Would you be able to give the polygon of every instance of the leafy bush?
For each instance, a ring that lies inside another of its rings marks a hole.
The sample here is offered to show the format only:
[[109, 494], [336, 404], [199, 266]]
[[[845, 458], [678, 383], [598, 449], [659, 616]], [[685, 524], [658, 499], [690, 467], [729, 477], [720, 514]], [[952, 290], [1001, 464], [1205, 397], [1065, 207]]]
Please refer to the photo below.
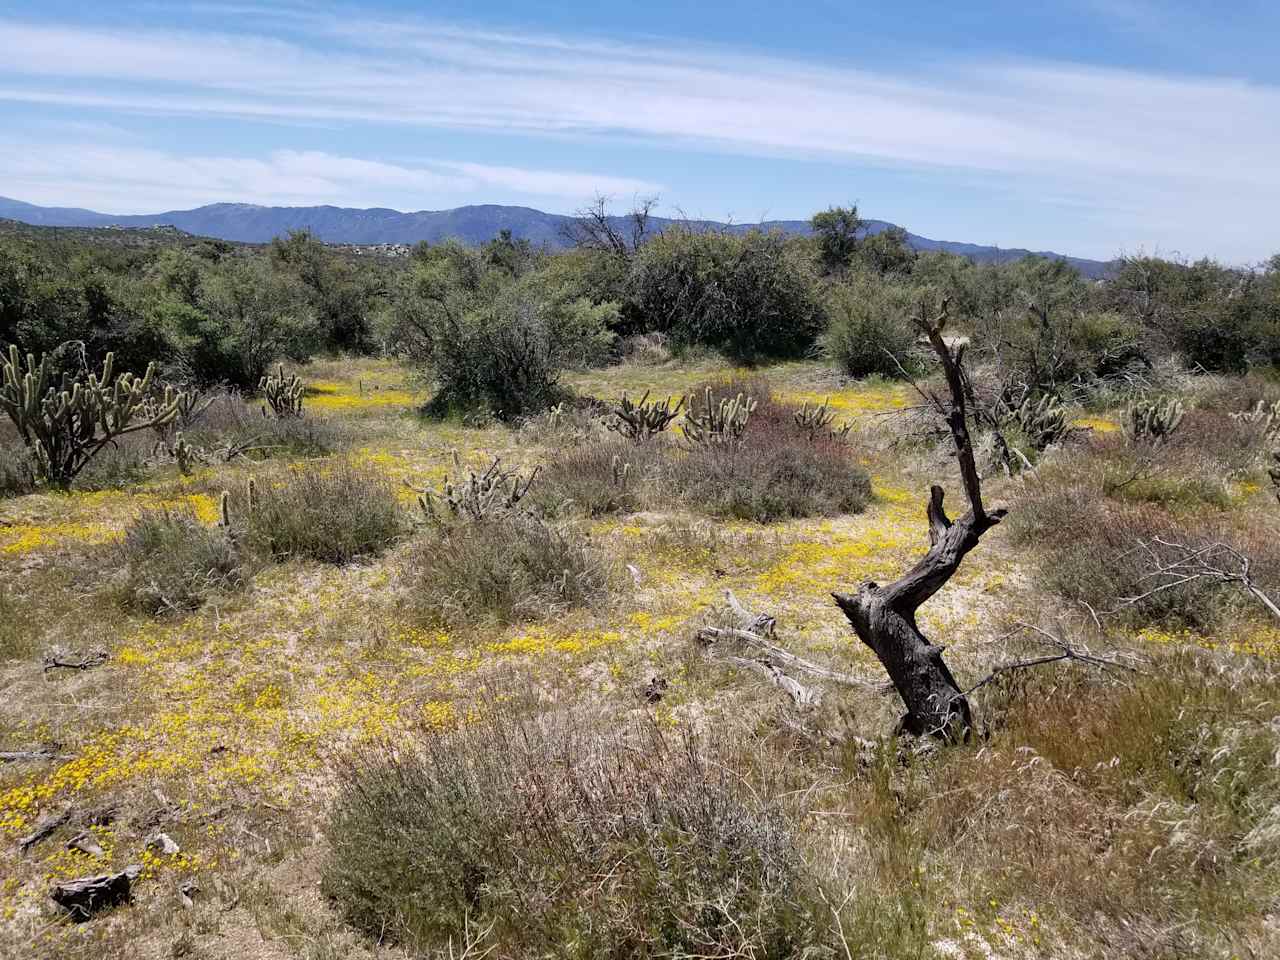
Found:
[[378, 554], [402, 534], [403, 523], [396, 495], [388, 480], [377, 471], [342, 460], [291, 467], [281, 480], [255, 483], [252, 497], [242, 496], [233, 505], [233, 523], [243, 518], [246, 545], [263, 555], [277, 560], [308, 559], [329, 563], [343, 563]]
[[617, 313], [612, 304], [594, 304], [583, 298], [570, 299], [564, 287], [549, 287], [531, 279], [510, 286], [458, 318], [432, 313], [429, 356], [439, 388], [430, 406], [435, 411], [486, 409], [505, 421], [543, 412], [566, 398], [567, 392], [558, 384], [561, 370], [603, 361], [614, 338], [609, 328]]
[[856, 276], [849, 281], [831, 286], [826, 297], [827, 327], [821, 343], [824, 354], [846, 375], [858, 378], [875, 375], [896, 378], [921, 367], [917, 340], [919, 333], [909, 319], [910, 311], [920, 303], [911, 288], [861, 276]]
[[750, 788], [741, 765], [723, 750], [713, 754], [692, 737], [680, 740], [649, 727], [627, 738], [571, 729], [548, 730], [501, 719], [449, 735], [431, 735], [412, 749], [398, 743], [350, 757], [342, 774], [344, 786], [324, 828], [330, 847], [321, 885], [350, 923], [380, 941], [388, 940], [421, 955], [460, 941], [466, 931], [482, 931], [473, 944], [502, 956], [603, 957], [802, 957], [830, 946], [830, 927], [788, 821], [764, 790]]
[[575, 529], [562, 530], [542, 520], [514, 513], [483, 522], [458, 523], [433, 529], [416, 544], [407, 564], [406, 582], [415, 602], [430, 619], [460, 623], [486, 619], [505, 622], [535, 619], [564, 608], [587, 605], [602, 598], [607, 593], [610, 570], [605, 560]]
[[240, 589], [244, 584], [241, 560], [236, 545], [224, 528], [207, 526], [200, 522], [189, 509], [162, 509], [143, 512], [126, 527], [122, 541], [114, 548], [122, 573], [119, 592], [123, 604], [154, 614], [182, 612], [198, 608], [212, 592]]
[[734, 359], [746, 362], [801, 355], [812, 346], [821, 325], [821, 310], [816, 291], [816, 283], [804, 258], [780, 235], [755, 231], [739, 234], [671, 228], [645, 243], [634, 258], [626, 310], [636, 331], [668, 333], [676, 346], [699, 344], [719, 349]]
[[167, 298], [156, 305], [157, 319], [169, 331], [173, 352], [187, 380], [200, 384], [227, 384], [244, 389], [255, 389], [272, 364], [284, 358], [305, 362], [320, 344], [320, 331], [304, 290], [294, 278], [272, 270], [264, 259], [229, 259], [204, 275], [195, 305]]

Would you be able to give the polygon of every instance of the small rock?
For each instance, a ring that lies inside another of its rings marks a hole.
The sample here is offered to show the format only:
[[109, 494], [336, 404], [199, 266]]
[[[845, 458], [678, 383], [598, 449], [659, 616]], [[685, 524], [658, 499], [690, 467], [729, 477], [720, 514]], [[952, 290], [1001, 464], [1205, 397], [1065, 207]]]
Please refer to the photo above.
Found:
[[105, 857], [105, 852], [92, 833], [87, 831], [80, 833], [67, 842], [67, 848], [78, 850], [92, 857]]
[[173, 839], [163, 832], [151, 835], [145, 842], [147, 848], [156, 852], [171, 856], [180, 852], [180, 847]]
[[196, 882], [191, 880], [186, 880], [178, 888], [178, 892], [180, 900], [184, 908], [191, 909], [194, 907], [194, 895], [200, 892], [200, 888]]

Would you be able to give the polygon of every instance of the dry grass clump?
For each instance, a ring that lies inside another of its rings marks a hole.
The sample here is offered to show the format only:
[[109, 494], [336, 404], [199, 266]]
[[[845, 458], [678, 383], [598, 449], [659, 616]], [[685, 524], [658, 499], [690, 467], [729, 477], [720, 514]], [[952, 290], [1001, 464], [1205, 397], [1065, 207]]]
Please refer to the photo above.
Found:
[[241, 556], [236, 544], [225, 528], [205, 526], [190, 509], [165, 509], [141, 512], [126, 528], [123, 539], [111, 548], [122, 571], [116, 586], [122, 604], [151, 614], [176, 613], [197, 609], [212, 593], [239, 589], [244, 586]]
[[24, 659], [34, 651], [38, 634], [37, 624], [23, 604], [17, 600], [8, 585], [0, 584], [0, 661]]
[[662, 332], [651, 332], [631, 335], [622, 339], [620, 345], [620, 357], [623, 362], [640, 366], [660, 366], [671, 361], [672, 357], [669, 338]]
[[616, 439], [591, 443], [563, 451], [546, 465], [532, 491], [531, 500], [549, 516], [573, 511], [592, 517], [615, 513], [628, 513], [640, 510], [653, 495], [655, 486], [659, 486], [670, 452], [657, 441], [635, 444]]
[[19, 443], [0, 444], [0, 498], [20, 496], [33, 492], [36, 488], [37, 480], [33, 463], [24, 446]]
[[1132, 622], [1210, 631], [1244, 614], [1250, 601], [1244, 592], [1204, 580], [1151, 593], [1170, 579], [1155, 574], [1158, 567], [1191, 550], [1223, 543], [1253, 560], [1251, 573], [1264, 591], [1280, 587], [1280, 547], [1272, 527], [1238, 510], [1233, 483], [1247, 480], [1257, 472], [1261, 447], [1229, 418], [1195, 411], [1168, 443], [1150, 446], [1110, 437], [1055, 453], [1024, 486], [1007, 525], [1017, 543], [1035, 549], [1041, 585], [1067, 599], [1086, 602], [1099, 611], [1114, 610], [1122, 600], [1150, 594], [1139, 602], [1124, 605], [1118, 612]]
[[311, 463], [290, 468], [281, 479], [256, 483], [251, 502], [242, 497], [232, 509], [236, 520], [243, 516], [245, 544], [256, 552], [276, 560], [307, 559], [329, 563], [346, 563], [380, 553], [404, 532], [404, 522], [393, 486], [384, 475], [373, 469], [342, 460]]
[[831, 935], [790, 823], [765, 790], [749, 787], [748, 772], [721, 746], [665, 734], [650, 726], [618, 736], [566, 722], [549, 729], [501, 718], [451, 735], [434, 735], [414, 745], [369, 749], [348, 759], [342, 771], [343, 787], [325, 827], [330, 849], [324, 868], [322, 888], [352, 924], [378, 940], [395, 942], [418, 954], [459, 946], [466, 940], [479, 955], [581, 957], [829, 957]]
[[288, 459], [326, 456], [347, 446], [352, 438], [351, 430], [340, 421], [332, 418], [307, 416], [277, 419], [269, 415], [264, 415], [260, 406], [249, 403], [239, 394], [232, 391], [222, 391], [214, 396], [209, 407], [184, 434], [189, 443], [216, 456], [229, 451], [241, 451], [252, 459], [278, 458]]
[[505, 623], [537, 619], [566, 608], [590, 605], [606, 597], [612, 573], [610, 562], [573, 527], [561, 528], [537, 518], [513, 513], [482, 521], [457, 523], [431, 529], [413, 548], [406, 565], [405, 580], [414, 602], [427, 618], [448, 623], [467, 623], [487, 620]]
[[753, 413], [742, 444], [723, 443], [697, 446], [672, 462], [667, 475], [672, 488], [687, 505], [708, 515], [766, 523], [813, 516], [831, 516], [861, 512], [871, 499], [870, 477], [854, 463], [851, 446], [830, 434], [807, 437], [795, 425], [788, 408], [770, 403], [764, 407], [767, 416], [758, 421]]
[[[959, 866], [965, 884], [952, 892], [971, 903], [967, 924], [986, 922], [998, 934], [997, 917], [1013, 923], [1049, 956], [1078, 939], [1106, 946], [1106, 955], [1160, 957], [1250, 955], [1241, 946], [1260, 934], [1261, 915], [1280, 881], [1280, 774], [1274, 760], [1280, 739], [1273, 717], [1280, 677], [1257, 664], [1234, 668], [1208, 655], [1179, 651], [1158, 658], [1141, 676], [1116, 680], [1073, 671], [1011, 674], [1002, 686], [1003, 724], [980, 751], [949, 751], [924, 781], [903, 778], [901, 802], [928, 841], [931, 853]], [[1063, 945], [1047, 940], [1052, 929], [1065, 936]]]

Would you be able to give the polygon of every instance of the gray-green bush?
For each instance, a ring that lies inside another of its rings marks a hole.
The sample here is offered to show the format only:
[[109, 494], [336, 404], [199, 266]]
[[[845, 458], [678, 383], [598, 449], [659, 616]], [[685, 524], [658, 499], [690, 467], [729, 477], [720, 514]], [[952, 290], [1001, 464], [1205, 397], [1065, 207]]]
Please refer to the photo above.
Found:
[[290, 467], [282, 476], [267, 475], [254, 483], [251, 496], [246, 493], [232, 500], [232, 522], [243, 526], [245, 546], [274, 560], [306, 559], [329, 563], [344, 563], [379, 554], [404, 532], [404, 522], [395, 491], [386, 477], [376, 470], [341, 459]]
[[549, 730], [500, 718], [450, 735], [432, 735], [417, 744], [370, 748], [346, 760], [341, 773], [343, 787], [326, 824], [329, 851], [321, 886], [349, 922], [379, 941], [391, 941], [419, 955], [460, 943], [465, 931], [483, 931], [475, 947], [503, 957], [823, 957], [834, 944], [829, 920], [800, 852], [792, 825], [764, 788], [748, 786], [747, 772], [727, 751], [646, 728], [623, 736], [578, 728]]
[[827, 327], [821, 339], [821, 349], [843, 374], [859, 378], [875, 375], [896, 378], [903, 376], [903, 371], [914, 372], [921, 368], [921, 354], [916, 342], [920, 332], [910, 322], [911, 310], [918, 308], [919, 300], [912, 288], [861, 274], [856, 274], [847, 281], [833, 284], [827, 292], [825, 300]]
[[178, 613], [198, 608], [213, 593], [238, 590], [245, 584], [241, 554], [234, 539], [226, 528], [205, 526], [189, 509], [166, 508], [142, 512], [127, 526], [122, 540], [113, 549], [121, 569], [121, 577], [116, 585], [122, 604], [153, 614]]
[[609, 590], [610, 563], [573, 527], [562, 528], [528, 514], [512, 513], [489, 520], [442, 525], [430, 530], [415, 544], [406, 566], [406, 585], [413, 602], [427, 619], [459, 624], [483, 621], [511, 622], [537, 619], [566, 608], [587, 605], [604, 598]]

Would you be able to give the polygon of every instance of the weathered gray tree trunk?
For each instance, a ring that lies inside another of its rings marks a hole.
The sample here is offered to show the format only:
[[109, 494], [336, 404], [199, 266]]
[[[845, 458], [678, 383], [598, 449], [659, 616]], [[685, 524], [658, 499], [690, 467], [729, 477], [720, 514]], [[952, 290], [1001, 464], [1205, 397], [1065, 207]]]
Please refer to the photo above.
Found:
[[900, 727], [907, 733], [954, 739], [964, 736], [971, 723], [970, 705], [942, 658], [943, 647], [930, 642], [918, 629], [915, 612], [948, 581], [985, 532], [1002, 520], [1005, 510], [986, 511], [982, 502], [980, 483], [968, 430], [962, 362], [964, 345], [953, 350], [941, 336], [948, 315], [945, 299], [937, 315], [928, 320], [923, 306], [914, 321], [924, 331], [942, 363], [952, 399], [948, 406], [932, 398], [947, 420], [954, 442], [970, 510], [954, 523], [944, 513], [942, 487], [933, 485], [927, 511], [931, 546], [925, 556], [900, 579], [885, 586], [865, 581], [854, 594], [832, 594], [860, 639], [877, 655], [907, 708]]

